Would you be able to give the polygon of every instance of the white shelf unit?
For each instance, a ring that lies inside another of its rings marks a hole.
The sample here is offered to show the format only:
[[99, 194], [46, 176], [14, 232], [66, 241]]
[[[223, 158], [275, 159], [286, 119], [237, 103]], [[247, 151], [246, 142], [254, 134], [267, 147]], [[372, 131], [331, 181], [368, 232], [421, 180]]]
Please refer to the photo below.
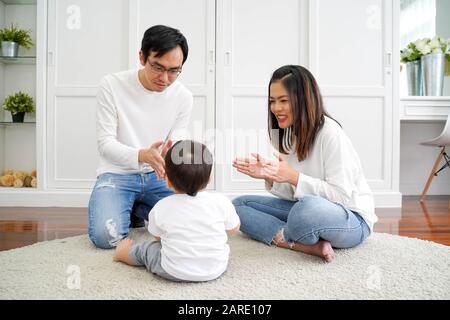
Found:
[[[0, 0], [0, 28], [6, 28], [13, 24], [19, 28], [27, 30], [31, 30], [31, 36], [34, 46], [28, 50], [19, 46], [19, 58], [15, 59], [9, 59], [0, 57], [0, 105], [2, 105], [5, 98], [20, 91], [28, 94], [33, 97], [36, 104], [37, 93], [36, 82], [37, 66], [36, 62], [37, 16], [37, 0]], [[36, 114], [25, 114], [25, 123], [19, 123], [11, 124], [11, 114], [0, 107], [0, 175], [6, 170], [17, 170], [30, 172], [37, 169], [36, 142], [37, 142], [36, 125]], [[38, 189], [32, 188], [21, 189], [0, 187], [0, 196], [5, 196], [6, 192], [34, 192]]]
[[402, 97], [400, 103], [400, 120], [405, 121], [431, 121], [429, 120], [445, 121], [447, 117], [450, 112], [450, 96], [435, 97], [427, 96], [409, 96], [407, 97]]

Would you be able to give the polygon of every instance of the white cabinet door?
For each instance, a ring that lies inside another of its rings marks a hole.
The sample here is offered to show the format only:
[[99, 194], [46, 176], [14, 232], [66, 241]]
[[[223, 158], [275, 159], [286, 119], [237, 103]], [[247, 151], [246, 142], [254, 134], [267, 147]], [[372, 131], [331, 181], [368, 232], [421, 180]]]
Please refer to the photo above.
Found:
[[321, 88], [327, 110], [342, 124], [343, 128], [350, 137], [360, 157], [365, 174], [369, 184], [375, 192], [398, 193], [398, 150], [398, 111], [394, 108], [398, 106], [394, 95], [393, 66], [398, 70], [398, 63], [394, 62], [393, 50], [397, 50], [396, 40], [394, 35], [393, 16], [395, 1], [387, 0], [318, 0], [310, 2], [310, 69], [316, 77]]
[[[130, 26], [131, 30], [130, 45], [133, 49], [130, 62], [131, 66], [138, 66], [139, 62], [137, 58], [141, 40], [144, 33], [149, 27], [159, 24], [166, 25], [180, 30], [187, 39], [189, 50], [188, 56], [179, 79], [194, 95], [194, 103], [189, 128], [192, 139], [205, 143], [212, 149], [214, 148], [215, 108], [214, 92], [215, 88], [215, 1], [207, 0], [191, 0], [187, 1], [171, 0], [131, 0], [130, 17]], [[215, 184], [214, 173], [213, 178], [208, 188], [213, 189]]]
[[247, 191], [264, 189], [263, 183], [239, 173], [231, 166], [232, 159], [237, 156], [249, 156], [250, 152], [259, 152], [267, 156], [271, 154], [269, 146], [267, 128], [267, 104], [268, 83], [274, 70], [286, 64], [300, 64], [304, 59], [302, 55], [306, 31], [302, 27], [303, 1], [293, 0], [274, 1], [270, 0], [224, 0], [218, 2], [217, 13], [217, 46], [218, 50], [217, 65], [217, 96], [216, 103], [218, 112], [217, 119], [217, 174], [220, 174], [221, 190], [229, 192], [246, 190]]
[[128, 55], [128, 1], [120, 0], [48, 0], [48, 63], [46, 131], [46, 151], [47, 188], [89, 188], [93, 186], [98, 160], [95, 119], [97, 84], [105, 74], [127, 69], [129, 60]]

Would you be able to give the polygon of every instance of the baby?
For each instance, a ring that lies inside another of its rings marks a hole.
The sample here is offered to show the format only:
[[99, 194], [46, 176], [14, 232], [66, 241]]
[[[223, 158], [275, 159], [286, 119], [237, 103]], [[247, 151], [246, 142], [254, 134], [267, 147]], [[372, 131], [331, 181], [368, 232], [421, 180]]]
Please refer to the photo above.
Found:
[[126, 239], [119, 242], [115, 251], [114, 260], [122, 262], [135, 266], [145, 266], [149, 271], [162, 277], [174, 281], [207, 281], [215, 279], [222, 275], [227, 267], [230, 249], [227, 243], [227, 233], [232, 234], [238, 232], [240, 225], [240, 220], [230, 200], [223, 195], [203, 191], [209, 182], [213, 163], [212, 155], [206, 146], [200, 143], [188, 140], [183, 140], [176, 143], [169, 149], [165, 157], [166, 184], [173, 189], [175, 194], [162, 199], [150, 211], [148, 221], [148, 230], [155, 237], [157, 241], [146, 241], [142, 243], [133, 245], [132, 240]]

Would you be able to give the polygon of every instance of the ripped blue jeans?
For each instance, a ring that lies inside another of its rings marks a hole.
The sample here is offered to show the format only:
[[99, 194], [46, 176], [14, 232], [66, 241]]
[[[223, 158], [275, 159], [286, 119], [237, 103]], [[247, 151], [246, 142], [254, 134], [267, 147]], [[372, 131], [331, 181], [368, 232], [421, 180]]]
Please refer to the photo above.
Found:
[[115, 247], [118, 241], [127, 237], [129, 232], [130, 220], [130, 216], [132, 212], [139, 218], [147, 220], [149, 212], [158, 201], [163, 198], [173, 194], [172, 190], [167, 188], [164, 179], [158, 181], [154, 172], [149, 173], [123, 174], [106, 173], [99, 175], [90, 198], [88, 209], [88, 233], [91, 240], [97, 247], [107, 249]]
[[234, 198], [233, 203], [240, 218], [241, 224], [240, 230], [252, 238], [268, 245], [272, 245], [272, 240], [279, 231], [283, 228], [283, 237], [289, 243], [297, 242], [306, 245], [315, 245], [320, 239], [329, 241], [334, 248], [352, 248], [362, 243], [370, 235], [370, 229], [364, 220], [359, 214], [339, 205], [318, 196], [305, 196], [297, 201], [290, 201], [270, 196], [257, 196], [250, 195]]

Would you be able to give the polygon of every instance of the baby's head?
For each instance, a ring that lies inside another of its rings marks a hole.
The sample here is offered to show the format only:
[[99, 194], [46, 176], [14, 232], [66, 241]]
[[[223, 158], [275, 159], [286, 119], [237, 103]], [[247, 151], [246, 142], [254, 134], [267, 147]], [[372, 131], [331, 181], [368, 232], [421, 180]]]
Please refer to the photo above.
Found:
[[189, 140], [183, 140], [175, 143], [168, 151], [165, 157], [165, 166], [166, 178], [171, 186], [178, 192], [187, 194], [191, 196], [196, 196], [197, 192], [207, 187], [210, 178], [213, 162], [213, 158], [211, 153], [206, 146], [201, 143]]

